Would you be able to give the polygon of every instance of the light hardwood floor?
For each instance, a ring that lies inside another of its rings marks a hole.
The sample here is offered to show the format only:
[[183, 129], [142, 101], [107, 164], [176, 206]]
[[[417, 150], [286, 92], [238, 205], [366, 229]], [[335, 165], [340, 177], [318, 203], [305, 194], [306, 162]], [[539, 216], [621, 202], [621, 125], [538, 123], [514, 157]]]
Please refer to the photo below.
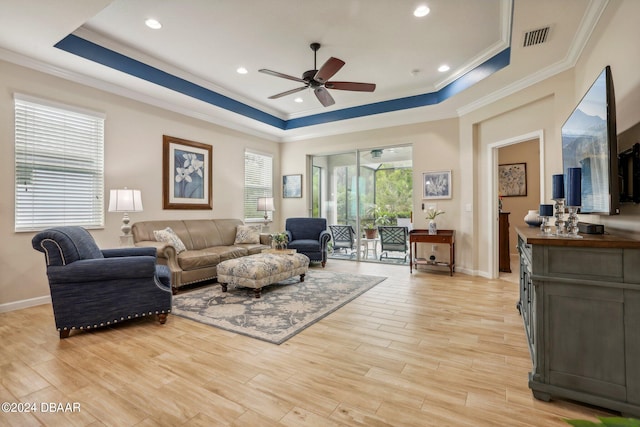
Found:
[[[535, 400], [526, 385], [531, 363], [520, 317], [516, 311], [517, 285], [506, 281], [419, 271], [409, 275], [409, 267], [331, 260], [326, 264], [328, 270], [387, 276], [387, 280], [280, 346], [274, 345], [170, 315], [165, 326], [146, 318], [93, 332], [73, 332], [69, 339], [59, 340], [49, 304], [0, 314], [0, 401], [36, 403], [38, 413], [0, 413], [0, 425], [19, 426], [47, 425], [57, 426], [331, 426], [568, 426], [561, 418], [591, 419], [612, 414], [593, 407], [565, 401], [542, 402]], [[41, 413], [41, 405], [45, 403], [80, 403], [80, 412]]]

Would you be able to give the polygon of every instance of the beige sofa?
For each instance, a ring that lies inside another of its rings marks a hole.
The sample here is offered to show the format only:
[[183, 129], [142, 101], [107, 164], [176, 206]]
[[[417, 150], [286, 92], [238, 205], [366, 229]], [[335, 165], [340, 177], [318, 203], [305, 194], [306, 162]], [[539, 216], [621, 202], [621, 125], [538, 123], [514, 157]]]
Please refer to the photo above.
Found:
[[[243, 225], [243, 221], [236, 219], [204, 219], [200, 220], [164, 220], [144, 221], [133, 224], [132, 231], [135, 246], [151, 246], [156, 248], [159, 262], [167, 265], [171, 272], [172, 287], [174, 292], [180, 287], [185, 285], [215, 278], [217, 274], [217, 265], [221, 262], [226, 260], [259, 253], [263, 250], [270, 247], [270, 235], [265, 233], [259, 235], [260, 243], [249, 243], [235, 244], [237, 227]], [[171, 228], [184, 244], [186, 250], [177, 254], [175, 247], [167, 243], [156, 241], [154, 231], [166, 229]]]

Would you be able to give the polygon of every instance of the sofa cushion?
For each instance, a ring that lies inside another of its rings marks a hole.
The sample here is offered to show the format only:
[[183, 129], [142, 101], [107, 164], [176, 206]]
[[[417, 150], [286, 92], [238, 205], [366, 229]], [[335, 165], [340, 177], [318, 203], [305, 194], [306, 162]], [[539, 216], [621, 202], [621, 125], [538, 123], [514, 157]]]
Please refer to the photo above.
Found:
[[214, 266], [218, 264], [221, 260], [218, 251], [210, 250], [211, 248], [204, 248], [206, 249], [193, 250], [189, 250], [182, 253], [177, 258], [179, 266], [184, 270], [190, 270]]
[[248, 249], [238, 246], [222, 246], [216, 248], [219, 252], [221, 262], [230, 259], [246, 256], [248, 255]]
[[214, 266], [223, 261], [248, 255], [249, 253], [247, 249], [241, 247], [231, 246], [216, 246], [198, 250], [189, 250], [178, 255], [178, 263], [183, 270], [190, 270]]
[[132, 224], [132, 234], [134, 239], [134, 243], [137, 243], [141, 241], [156, 241], [154, 231], [164, 229], [168, 227], [171, 228], [184, 244], [187, 250], [194, 249], [188, 229], [186, 228], [185, 221], [179, 220], [163, 220], [159, 221], [143, 221]]
[[236, 229], [238, 225], [243, 225], [243, 221], [235, 219], [217, 219], [213, 221], [218, 230], [221, 240], [220, 245], [227, 246], [231, 246], [234, 244], [236, 233]]
[[170, 227], [166, 227], [165, 229], [161, 230], [154, 230], [154, 236], [157, 241], [165, 242], [169, 244], [175, 248], [177, 255], [187, 250], [182, 241], [177, 235]]
[[302, 253], [311, 252], [320, 252], [320, 243], [318, 240], [306, 239], [298, 239], [288, 243], [287, 247], [290, 249], [295, 249], [299, 252], [304, 252]]
[[[184, 220], [184, 223], [192, 242], [192, 247], [187, 249], [203, 249], [228, 244], [232, 244], [233, 240], [229, 243], [225, 243], [216, 224], [217, 220], [197, 220]], [[235, 223], [231, 231], [235, 234]], [[239, 221], [240, 225], [243, 222]]]
[[260, 234], [262, 230], [262, 225], [237, 225], [236, 236], [234, 244], [251, 244], [260, 243]]
[[257, 254], [262, 253], [262, 251], [269, 248], [269, 246], [262, 244], [240, 244], [235, 246], [243, 248], [247, 250], [249, 255]]

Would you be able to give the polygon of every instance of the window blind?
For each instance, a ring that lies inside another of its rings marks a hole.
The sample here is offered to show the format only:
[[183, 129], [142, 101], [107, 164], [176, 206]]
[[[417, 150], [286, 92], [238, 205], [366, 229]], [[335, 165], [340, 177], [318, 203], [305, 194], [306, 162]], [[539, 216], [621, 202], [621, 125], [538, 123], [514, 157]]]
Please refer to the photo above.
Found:
[[[244, 205], [245, 221], [260, 220], [264, 220], [264, 211], [257, 211], [257, 201], [259, 197], [272, 197], [273, 193], [273, 161], [272, 156], [249, 151], [245, 151], [245, 182]], [[267, 212], [268, 216], [268, 220], [272, 220], [272, 212]]]
[[60, 225], [78, 225], [87, 228], [104, 227], [104, 115], [17, 94], [14, 96], [15, 108], [15, 231], [32, 231]]

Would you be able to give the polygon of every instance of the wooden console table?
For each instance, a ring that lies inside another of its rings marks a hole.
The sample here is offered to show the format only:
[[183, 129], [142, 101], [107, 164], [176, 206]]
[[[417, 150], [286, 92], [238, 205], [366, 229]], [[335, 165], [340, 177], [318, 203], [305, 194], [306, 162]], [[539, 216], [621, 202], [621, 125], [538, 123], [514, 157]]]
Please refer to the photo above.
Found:
[[[436, 235], [429, 234], [428, 230], [415, 229], [410, 231], [409, 236], [410, 266], [410, 273], [412, 273], [413, 265], [426, 265], [445, 266], [449, 267], [451, 277], [453, 274], [455, 263], [455, 230], [438, 230]], [[417, 254], [417, 243], [448, 244], [450, 249], [450, 257], [448, 263], [431, 261], [424, 258], [414, 258], [414, 254]]]
[[532, 360], [532, 369], [529, 375], [529, 387], [537, 399], [547, 401], [554, 398], [565, 398], [622, 412], [626, 416], [640, 416], [640, 338], [638, 330], [640, 319], [640, 242], [625, 232], [596, 235], [581, 235], [582, 239], [575, 239], [541, 235], [538, 229], [517, 227], [520, 262], [520, 296], [517, 306], [522, 318]]

